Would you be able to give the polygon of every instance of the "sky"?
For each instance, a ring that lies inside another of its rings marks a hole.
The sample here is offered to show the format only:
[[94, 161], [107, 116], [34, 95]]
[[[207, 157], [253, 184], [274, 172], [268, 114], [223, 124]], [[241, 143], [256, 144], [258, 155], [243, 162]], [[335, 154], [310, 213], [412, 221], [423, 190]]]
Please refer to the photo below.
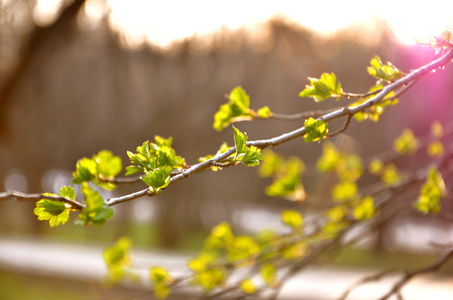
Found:
[[[289, 21], [312, 29], [322, 34], [326, 35], [354, 24], [358, 24], [368, 31], [379, 24], [376, 19], [385, 20], [393, 30], [397, 38], [401, 43], [408, 44], [414, 43], [416, 38], [428, 38], [439, 34], [446, 30], [453, 31], [453, 1], [449, 0], [412, 1], [400, 0], [383, 0], [377, 1], [355, 0], [329, 0], [325, 1], [285, 0], [272, 1], [262, 0], [230, 0], [226, 1], [208, 0], [168, 0], [164, 1], [148, 0], [87, 0], [85, 7], [85, 14], [93, 21], [100, 19], [103, 14], [108, 13], [110, 25], [116, 30], [122, 32], [131, 44], [139, 44], [145, 41], [164, 47], [176, 41], [195, 35], [201, 36], [212, 33], [221, 28], [236, 29], [245, 26], [249, 28], [258, 27], [271, 18], [284, 18]], [[62, 0], [38, 0], [38, 4], [35, 10], [35, 17], [39, 20], [51, 20], [58, 10], [58, 5]]]
[[445, 30], [453, 28], [453, 1], [447, 0], [413, 1], [386, 0], [374, 1], [358, 0], [314, 1], [280, 0], [276, 1], [256, 0], [232, 0], [226, 1], [204, 0], [179, 1], [173, 0], [161, 1], [143, 0], [108, 0], [108, 4], [112, 10], [111, 21], [113, 25], [126, 31], [133, 37], [139, 38], [143, 37], [159, 45], [167, 45], [176, 39], [180, 39], [195, 34], [204, 34], [212, 32], [222, 27], [235, 29], [245, 25], [250, 27], [276, 16], [287, 18], [291, 21], [315, 30], [323, 34], [327, 34], [359, 22], [361, 26], [374, 25], [373, 20], [379, 18], [387, 21], [398, 39], [403, 43], [409, 44], [414, 42], [417, 37], [424, 38], [439, 34]]

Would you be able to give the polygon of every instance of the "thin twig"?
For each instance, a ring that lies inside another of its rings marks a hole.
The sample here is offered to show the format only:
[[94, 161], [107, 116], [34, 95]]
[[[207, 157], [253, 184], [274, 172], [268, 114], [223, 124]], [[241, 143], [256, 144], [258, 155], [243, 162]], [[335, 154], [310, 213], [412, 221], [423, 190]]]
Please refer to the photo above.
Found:
[[78, 209], [82, 209], [86, 206], [84, 204], [76, 200], [73, 200], [65, 197], [42, 194], [28, 194], [16, 191], [8, 191], [0, 193], [0, 200], [4, 200], [12, 198], [23, 201], [38, 201], [42, 199], [46, 199], [60, 201], [67, 203], [72, 206], [72, 208]]
[[450, 250], [447, 254], [434, 264], [419, 270], [412, 272], [406, 272], [404, 276], [400, 280], [395, 283], [390, 291], [378, 300], [384, 300], [389, 299], [393, 295], [397, 294], [398, 297], [402, 299], [401, 291], [404, 286], [413, 278], [420, 275], [428, 273], [436, 272], [446, 263], [453, 258], [453, 250]]

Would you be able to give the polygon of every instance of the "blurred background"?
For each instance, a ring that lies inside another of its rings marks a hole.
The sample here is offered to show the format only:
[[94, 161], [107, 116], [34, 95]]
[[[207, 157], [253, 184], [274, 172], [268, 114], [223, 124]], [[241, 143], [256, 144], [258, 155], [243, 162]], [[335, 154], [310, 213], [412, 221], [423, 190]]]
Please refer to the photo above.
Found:
[[[234, 144], [231, 127], [219, 133], [212, 128], [213, 116], [233, 88], [240, 84], [250, 96], [252, 109], [268, 105], [274, 113], [292, 113], [338, 106], [334, 100], [317, 104], [297, 96], [308, 82], [307, 77], [317, 77], [324, 72], [335, 72], [346, 92], [366, 92], [375, 80], [365, 72], [372, 56], [379, 55], [384, 62], [390, 61], [403, 71], [410, 71], [430, 61], [434, 56], [433, 50], [414, 44], [415, 37], [426, 38], [452, 28], [453, 19], [446, 13], [452, 9], [441, 1], [430, 1], [429, 6], [415, 5], [406, 11], [407, 2], [383, 1], [380, 7], [371, 7], [362, 1], [278, 1], [279, 4], [260, 1], [206, 1], [0, 0], [0, 180], [3, 190], [15, 190], [23, 192], [57, 192], [62, 185], [71, 185], [71, 174], [78, 159], [108, 149], [122, 158], [124, 168], [128, 165], [126, 151], [133, 151], [146, 140], [153, 140], [155, 135], [174, 138], [173, 147], [190, 164], [196, 163], [199, 157], [215, 153], [223, 141]], [[271, 227], [279, 226], [279, 212], [286, 208], [300, 209], [300, 205], [265, 196], [264, 189], [270, 182], [257, 176], [257, 169], [238, 166], [217, 173], [205, 172], [177, 183], [157, 197], [139, 199], [115, 207], [116, 216], [101, 228], [83, 228], [68, 224], [51, 230], [46, 222], [38, 222], [33, 212], [34, 203], [0, 201], [0, 239], [27, 239], [107, 246], [124, 234], [130, 236], [137, 248], [197, 251], [210, 228], [223, 221], [229, 221], [237, 232], [255, 232], [265, 224]], [[453, 116], [452, 68], [448, 68], [422, 80], [402, 97], [399, 105], [387, 109], [379, 122], [353, 123], [341, 140], [356, 153], [368, 158], [392, 148], [393, 142], [405, 127], [410, 127], [418, 137], [428, 134], [434, 119], [448, 125]], [[417, 215], [407, 215], [406, 219], [390, 220], [374, 243], [379, 250], [426, 253], [428, 240], [441, 237], [447, 242], [453, 239], [450, 221], [440, 216], [420, 219]], [[302, 126], [303, 121], [273, 121], [266, 122], [240, 123], [236, 126], [248, 134], [250, 140], [273, 137]], [[297, 155], [311, 168], [319, 157], [323, 144], [306, 144], [301, 139], [276, 148], [283, 155]], [[319, 191], [320, 176], [309, 172], [303, 181], [309, 195]], [[111, 197], [142, 189], [142, 184], [122, 186], [104, 196]], [[417, 240], [406, 238], [415, 229]]]

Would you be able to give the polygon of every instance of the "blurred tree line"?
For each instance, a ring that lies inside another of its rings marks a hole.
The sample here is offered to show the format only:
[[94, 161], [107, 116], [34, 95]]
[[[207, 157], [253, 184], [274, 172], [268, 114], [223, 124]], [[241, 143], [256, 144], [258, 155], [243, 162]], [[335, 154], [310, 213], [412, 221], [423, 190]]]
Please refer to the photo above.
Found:
[[[418, 67], [432, 57], [423, 49], [399, 45], [385, 23], [377, 21], [372, 34], [356, 26], [329, 36], [320, 36], [309, 30], [280, 19], [269, 20], [259, 32], [243, 29], [235, 31], [225, 29], [208, 36], [193, 36], [163, 49], [147, 43], [130, 48], [123, 34], [110, 26], [108, 12], [93, 26], [87, 26], [84, 0], [65, 1], [55, 21], [45, 26], [37, 25], [33, 20], [34, 0], [16, 1], [0, 1], [0, 110], [1, 114], [0, 159], [0, 181], [4, 182], [13, 171], [25, 175], [28, 184], [26, 192], [55, 192], [47, 189], [45, 178], [53, 170], [72, 172], [78, 158], [92, 155], [103, 149], [110, 149], [127, 163], [126, 150], [133, 150], [145, 140], [152, 140], [155, 135], [174, 138], [174, 149], [190, 163], [195, 163], [200, 156], [215, 152], [223, 141], [233, 144], [231, 129], [218, 133], [212, 127], [213, 115], [225, 100], [224, 95], [237, 85], [243, 85], [257, 108], [268, 104], [274, 112], [288, 113], [322, 109], [338, 105], [327, 101], [317, 105], [297, 95], [308, 82], [307, 77], [318, 76], [323, 72], [335, 72], [345, 90], [363, 92], [374, 82], [364, 70], [376, 53], [385, 61], [393, 61], [402, 71]], [[258, 177], [255, 170], [244, 168], [240, 170], [201, 174], [178, 184], [159, 197], [142, 200], [152, 202], [156, 211], [151, 221], [160, 228], [162, 245], [172, 247], [188, 233], [226, 221], [237, 224], [237, 212], [260, 205], [271, 210], [296, 205], [265, 197], [263, 189], [269, 182]], [[354, 151], [366, 157], [390, 148], [394, 139], [407, 126], [420, 135], [428, 133], [431, 122], [436, 119], [444, 123], [451, 119], [453, 110], [451, 99], [453, 85], [441, 84], [453, 75], [450, 69], [442, 76], [431, 76], [406, 93], [399, 105], [388, 110], [377, 125], [371, 121], [352, 125], [345, 136], [336, 138], [337, 146], [347, 151]], [[0, 233], [42, 234], [45, 230], [34, 221], [33, 203], [0, 202]], [[328, 180], [309, 172], [321, 152], [321, 144], [305, 144], [302, 140], [278, 147], [282, 153], [296, 153], [309, 167], [304, 183], [309, 193], [322, 195]], [[303, 121], [276, 121], [251, 124], [243, 123], [237, 125], [253, 139], [272, 137], [300, 126]], [[127, 234], [127, 225], [134, 221], [133, 206], [141, 203], [135, 201], [117, 208], [118, 234]], [[121, 186], [117, 194], [134, 190], [131, 186]], [[436, 97], [434, 102], [425, 101], [429, 95]]]

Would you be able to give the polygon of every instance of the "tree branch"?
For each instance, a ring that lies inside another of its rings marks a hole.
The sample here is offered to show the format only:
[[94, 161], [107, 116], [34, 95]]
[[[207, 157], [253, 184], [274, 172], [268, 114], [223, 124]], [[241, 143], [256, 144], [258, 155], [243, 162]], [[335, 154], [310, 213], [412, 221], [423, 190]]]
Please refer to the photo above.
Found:
[[10, 198], [14, 198], [18, 200], [25, 201], [38, 201], [42, 199], [47, 199], [51, 200], [60, 201], [67, 203], [76, 209], [82, 209], [86, 206], [84, 204], [76, 200], [73, 200], [65, 197], [59, 196], [54, 196], [43, 194], [28, 194], [20, 192], [14, 191], [5, 191], [7, 192], [0, 193], [0, 200], [5, 200]]

